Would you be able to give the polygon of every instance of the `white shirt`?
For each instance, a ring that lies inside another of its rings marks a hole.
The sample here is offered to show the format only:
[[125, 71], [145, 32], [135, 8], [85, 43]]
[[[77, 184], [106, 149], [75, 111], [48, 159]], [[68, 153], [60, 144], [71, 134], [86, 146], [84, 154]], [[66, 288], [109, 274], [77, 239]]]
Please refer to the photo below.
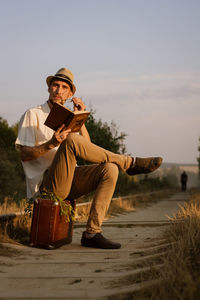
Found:
[[[19, 145], [32, 147], [40, 145], [46, 142], [52, 138], [54, 131], [45, 125], [43, 125], [50, 111], [49, 105], [46, 101], [44, 104], [34, 108], [29, 109], [21, 118], [18, 129], [18, 136], [15, 143], [17, 149], [19, 149]], [[36, 159], [30, 161], [22, 162], [26, 178], [27, 194], [28, 198], [32, 197], [39, 189], [45, 170], [50, 166], [58, 147], [55, 147], [47, 152], [43, 155]]]

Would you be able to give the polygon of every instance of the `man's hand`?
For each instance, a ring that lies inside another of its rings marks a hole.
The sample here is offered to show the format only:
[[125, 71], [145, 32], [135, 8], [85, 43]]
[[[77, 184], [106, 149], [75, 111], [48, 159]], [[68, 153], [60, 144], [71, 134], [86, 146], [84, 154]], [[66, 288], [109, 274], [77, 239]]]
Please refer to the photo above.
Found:
[[66, 139], [68, 135], [71, 131], [71, 129], [65, 129], [65, 125], [63, 123], [53, 135], [51, 139], [43, 144], [36, 146], [32, 147], [28, 146], [21, 146], [20, 148], [21, 156], [21, 160], [25, 162], [28, 161], [36, 159], [43, 155], [50, 150], [58, 146]]
[[66, 139], [68, 135], [71, 131], [71, 129], [65, 129], [65, 125], [63, 124], [62, 124], [53, 135], [49, 143], [55, 145], [53, 146], [57, 146], [59, 145]]
[[87, 108], [86, 107], [83, 101], [82, 100], [82, 99], [74, 97], [73, 96], [72, 101], [74, 105], [74, 111], [80, 110], [78, 111], [83, 111]]

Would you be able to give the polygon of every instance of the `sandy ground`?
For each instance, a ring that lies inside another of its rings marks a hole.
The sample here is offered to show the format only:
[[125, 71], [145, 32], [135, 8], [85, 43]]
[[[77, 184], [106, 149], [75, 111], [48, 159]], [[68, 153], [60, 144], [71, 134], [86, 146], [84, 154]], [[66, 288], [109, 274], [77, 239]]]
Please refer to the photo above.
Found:
[[78, 224], [75, 226], [72, 244], [64, 246], [56, 250], [48, 250], [32, 248], [21, 245], [3, 244], [3, 247], [7, 249], [3, 256], [0, 256], [0, 299], [104, 299], [130, 291], [136, 289], [135, 279], [144, 269], [140, 264], [146, 259], [151, 259], [153, 248], [162, 246], [165, 242], [162, 236], [163, 231], [169, 223], [168, 216], [172, 216], [184, 202], [188, 200], [189, 196], [187, 193], [178, 193], [144, 208], [139, 208], [134, 211], [118, 215], [105, 221], [103, 227], [103, 233], [106, 237], [123, 244], [120, 250], [106, 250], [85, 248], [80, 245], [80, 240], [85, 224]]

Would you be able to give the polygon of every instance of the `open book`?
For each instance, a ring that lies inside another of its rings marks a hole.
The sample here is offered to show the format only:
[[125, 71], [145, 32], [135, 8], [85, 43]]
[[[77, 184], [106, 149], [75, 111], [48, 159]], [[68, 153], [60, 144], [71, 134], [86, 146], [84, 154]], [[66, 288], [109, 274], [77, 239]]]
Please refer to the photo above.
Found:
[[88, 117], [90, 113], [91, 112], [85, 111], [72, 111], [60, 104], [56, 103], [54, 103], [52, 108], [44, 124], [52, 129], [56, 131], [62, 124], [65, 124], [66, 128], [67, 129], [71, 129], [71, 132], [79, 132], [82, 126]]

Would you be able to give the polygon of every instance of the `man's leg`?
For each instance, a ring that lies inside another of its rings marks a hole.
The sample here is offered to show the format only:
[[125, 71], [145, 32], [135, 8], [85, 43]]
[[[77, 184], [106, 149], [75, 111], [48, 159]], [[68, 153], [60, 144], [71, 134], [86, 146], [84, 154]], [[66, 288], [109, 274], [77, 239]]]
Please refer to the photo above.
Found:
[[131, 156], [122, 155], [113, 153], [102, 148], [90, 142], [82, 136], [71, 133], [67, 138], [60, 146], [51, 165], [48, 170], [44, 175], [40, 190], [50, 192], [52, 192], [58, 196], [62, 197], [63, 199], [67, 197], [71, 189], [74, 173], [76, 166], [76, 160], [78, 156], [88, 161], [95, 163], [107, 163], [107, 162], [116, 164], [119, 168], [125, 171], [129, 168], [132, 162]]
[[[142, 170], [142, 172], [151, 171], [158, 167], [157, 158], [150, 158], [144, 159], [144, 164], [142, 159], [137, 160], [133, 165], [133, 158], [130, 156], [116, 154], [106, 150], [90, 142], [82, 136], [74, 134], [70, 134], [64, 142], [60, 146], [50, 167], [46, 173], [44, 174], [43, 181], [40, 188], [41, 191], [52, 192], [56, 195], [64, 199], [69, 195], [72, 185], [72, 183], [76, 166], [76, 160], [78, 156], [90, 162], [102, 164], [110, 163], [111, 167], [109, 173], [116, 174], [117, 166], [128, 173], [130, 171], [130, 175], [134, 175]], [[115, 179], [110, 185], [111, 179], [107, 179], [107, 184], [99, 181], [99, 184], [97, 190], [98, 192], [94, 200], [87, 226], [88, 234], [92, 232], [97, 232], [92, 240], [85, 235], [82, 238], [82, 244], [89, 247], [108, 248], [119, 248], [121, 244], [113, 243], [103, 237], [99, 231], [105, 212], [109, 205], [115, 185], [113, 182], [117, 183]], [[109, 187], [108, 198], [102, 202], [107, 204], [104, 206], [99, 199], [103, 199], [103, 195], [107, 195], [102, 191], [106, 191], [106, 186]], [[101, 215], [97, 215], [97, 211], [102, 211]], [[89, 182], [85, 182], [85, 184], [89, 184]], [[111, 184], [114, 187], [111, 189]]]
[[95, 164], [87, 166], [83, 166], [77, 167], [75, 171], [69, 198], [77, 198], [90, 192], [95, 191], [94, 197], [92, 202], [87, 224], [86, 229], [82, 236], [81, 242], [82, 246], [89, 247], [101, 248], [106, 249], [117, 249], [122, 246], [118, 243], [113, 242], [105, 238], [101, 233], [101, 226], [106, 213], [109, 207], [110, 203], [116, 184], [118, 176], [118, 168], [116, 164], [110, 163], [106, 163], [104, 164]]
[[75, 171], [73, 180], [71, 190], [68, 196], [70, 198], [75, 199], [92, 191], [95, 191], [94, 197], [92, 203], [88, 220], [86, 230], [89, 233], [94, 233], [101, 232], [101, 226], [106, 213], [109, 207], [115, 188], [118, 176], [118, 168], [115, 164], [111, 163], [106, 163], [104, 164], [96, 164], [84, 166], [77, 167]]

